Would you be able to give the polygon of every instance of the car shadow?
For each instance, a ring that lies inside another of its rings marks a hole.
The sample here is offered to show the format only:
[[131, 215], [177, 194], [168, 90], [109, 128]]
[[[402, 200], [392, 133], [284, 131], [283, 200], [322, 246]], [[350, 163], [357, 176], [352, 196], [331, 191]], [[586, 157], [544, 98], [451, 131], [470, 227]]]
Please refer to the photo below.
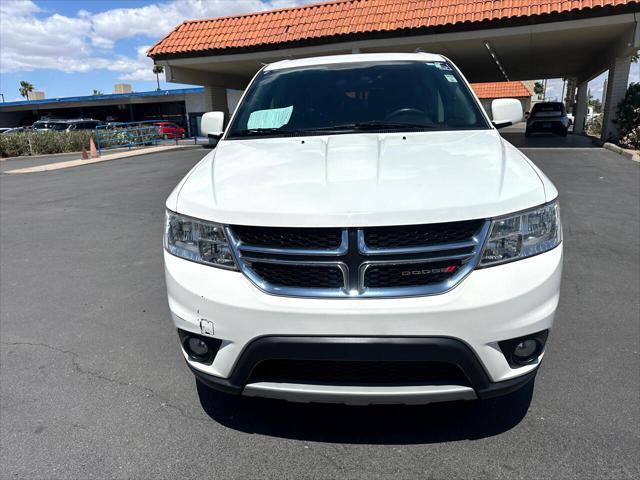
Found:
[[599, 148], [603, 145], [601, 141], [592, 137], [570, 133], [565, 137], [549, 133], [537, 133], [530, 136], [526, 137], [523, 131], [507, 131], [500, 131], [502, 137], [517, 148], [564, 148], [568, 149], [575, 148]]
[[196, 381], [199, 398], [204, 411], [215, 421], [229, 428], [244, 432], [305, 441], [358, 444], [393, 444], [397, 445], [445, 442], [486, 438], [508, 431], [517, 425], [526, 415], [533, 395], [534, 380], [519, 390], [506, 396], [487, 400], [438, 403], [421, 406], [352, 406], [328, 404], [305, 404], [229, 395], [213, 390]]

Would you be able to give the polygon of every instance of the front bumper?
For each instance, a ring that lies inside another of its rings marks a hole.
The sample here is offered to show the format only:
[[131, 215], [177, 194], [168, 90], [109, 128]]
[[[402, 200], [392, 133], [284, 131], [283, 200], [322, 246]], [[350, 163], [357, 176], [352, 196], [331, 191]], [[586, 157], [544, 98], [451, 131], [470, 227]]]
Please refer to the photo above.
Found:
[[526, 128], [527, 132], [532, 133], [544, 133], [542, 132], [561, 133], [566, 132], [569, 127], [568, 119], [566, 123], [560, 120], [540, 120], [533, 120], [528, 122]]
[[[321, 401], [330, 403], [369, 404], [397, 403], [416, 404], [452, 400], [484, 399], [506, 394], [520, 388], [535, 376], [536, 369], [513, 379], [500, 382], [491, 382], [479, 360], [468, 346], [456, 339], [437, 337], [326, 337], [268, 336], [254, 340], [243, 350], [231, 376], [225, 379], [206, 374], [190, 365], [192, 371], [200, 381], [212, 388], [228, 393], [286, 399], [301, 402]], [[251, 381], [251, 375], [255, 366], [265, 359], [273, 360], [286, 359], [344, 362], [355, 359], [359, 361], [444, 362], [455, 365], [466, 374], [468, 381], [456, 383], [436, 382], [425, 385], [410, 385], [396, 386], [319, 384], [273, 381]]]
[[[200, 334], [199, 320], [204, 318], [214, 323], [214, 336], [223, 342], [210, 366], [194, 362], [182, 351], [189, 366], [204, 382], [218, 388], [228, 385], [227, 391], [305, 401], [315, 398], [321, 401], [336, 397], [352, 398], [356, 404], [364, 397], [378, 404], [394, 395], [392, 390], [379, 392], [363, 387], [344, 389], [293, 388], [286, 385], [247, 385], [235, 380], [241, 356], [261, 337], [366, 337], [384, 345], [394, 338], [419, 337], [423, 340], [438, 338], [450, 339], [468, 350], [485, 376], [485, 382], [472, 382], [472, 390], [430, 389], [415, 389], [406, 393], [400, 403], [414, 403], [445, 399], [485, 397], [492, 391], [507, 393], [512, 386], [522, 386], [534, 375], [542, 356], [535, 363], [512, 369], [498, 346], [499, 341], [532, 334], [552, 327], [559, 296], [562, 261], [562, 244], [553, 250], [524, 260], [474, 271], [454, 289], [443, 294], [423, 297], [371, 299], [309, 299], [273, 296], [260, 291], [243, 274], [214, 268], [179, 259], [165, 252], [165, 272], [170, 310], [176, 327], [189, 332]], [[400, 395], [399, 387], [394, 387], [396, 395]]]

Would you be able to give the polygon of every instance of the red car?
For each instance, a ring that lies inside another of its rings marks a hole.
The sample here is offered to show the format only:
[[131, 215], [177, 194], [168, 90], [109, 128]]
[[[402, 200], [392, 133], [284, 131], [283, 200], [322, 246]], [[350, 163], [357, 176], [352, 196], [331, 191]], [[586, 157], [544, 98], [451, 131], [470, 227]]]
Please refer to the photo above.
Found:
[[162, 138], [167, 139], [185, 138], [185, 129], [171, 122], [158, 122], [154, 124], [159, 127], [159, 132]]

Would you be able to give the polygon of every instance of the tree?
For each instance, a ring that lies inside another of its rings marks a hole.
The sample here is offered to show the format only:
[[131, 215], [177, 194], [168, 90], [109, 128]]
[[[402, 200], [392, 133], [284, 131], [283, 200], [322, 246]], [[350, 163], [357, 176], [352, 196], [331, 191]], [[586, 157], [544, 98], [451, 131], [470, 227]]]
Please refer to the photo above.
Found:
[[28, 94], [34, 90], [34, 85], [27, 81], [20, 81], [20, 85], [19, 92], [22, 97], [26, 99], [28, 99]]
[[594, 112], [599, 114], [602, 110], [602, 104], [600, 100], [595, 98], [593, 98], [589, 100], [588, 104], [592, 107]]
[[93, 95], [103, 95], [103, 94], [100, 90], [94, 89], [93, 90], [92, 96]]
[[543, 94], [544, 92], [544, 87], [542, 83], [543, 82], [536, 81], [534, 84], [534, 88], [533, 90], [535, 95], [539, 96]]
[[157, 90], [160, 90], [159, 78], [159, 74], [164, 72], [164, 67], [160, 65], [154, 65], [153, 68], [153, 72], [156, 76], [157, 82]]

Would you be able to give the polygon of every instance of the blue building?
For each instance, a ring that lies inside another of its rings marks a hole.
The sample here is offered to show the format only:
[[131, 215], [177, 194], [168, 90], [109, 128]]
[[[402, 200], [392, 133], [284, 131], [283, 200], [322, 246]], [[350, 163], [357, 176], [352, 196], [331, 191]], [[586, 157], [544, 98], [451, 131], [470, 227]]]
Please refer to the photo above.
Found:
[[96, 95], [21, 101], [0, 103], [0, 127], [30, 126], [37, 120], [47, 118], [65, 119], [82, 118], [91, 118], [106, 121], [120, 121], [124, 122], [162, 119], [174, 122], [186, 128], [190, 136], [199, 134], [198, 127], [200, 118], [205, 111], [204, 87], [191, 88]]

